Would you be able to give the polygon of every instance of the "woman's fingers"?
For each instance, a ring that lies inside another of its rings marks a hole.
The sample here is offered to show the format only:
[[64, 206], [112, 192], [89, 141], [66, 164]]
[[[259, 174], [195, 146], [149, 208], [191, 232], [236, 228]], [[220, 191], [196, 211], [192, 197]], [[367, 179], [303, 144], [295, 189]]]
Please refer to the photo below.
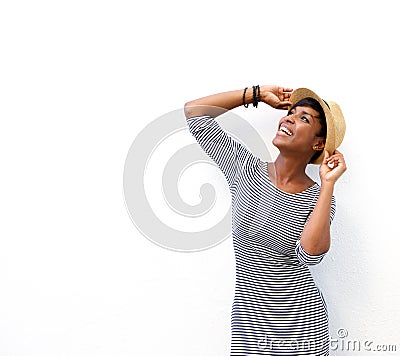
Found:
[[339, 151], [335, 150], [331, 156], [326, 150], [325, 153], [324, 160], [320, 167], [320, 173], [321, 181], [331, 182], [335, 183], [339, 178], [347, 169], [345, 161], [343, 155]]
[[293, 89], [288, 87], [282, 87], [274, 85], [272, 86], [261, 86], [262, 94], [262, 101], [274, 108], [278, 109], [285, 110], [289, 109], [292, 105], [290, 101], [291, 91], [292, 93]]
[[293, 89], [288, 87], [279, 87], [279, 92], [283, 94], [288, 94], [290, 97], [292, 90], [293, 92]]
[[327, 157], [327, 162], [331, 162], [333, 161], [340, 162], [344, 162], [344, 158], [342, 154], [338, 153], [336, 153], [332, 155], [328, 158]]
[[337, 150], [336, 150], [327, 158], [330, 159], [336, 157], [343, 157], [343, 154]]
[[291, 95], [291, 92], [294, 90], [290, 88], [280, 87], [279, 86], [278, 92], [278, 96], [281, 101], [289, 100]]
[[280, 101], [279, 105], [275, 108], [285, 110], [289, 109], [289, 108], [292, 104], [291, 102], [287, 100], [288, 101]]
[[333, 169], [339, 166], [343, 168], [345, 171], [346, 167], [346, 164], [342, 153], [341, 153], [337, 150], [335, 150], [333, 154], [327, 158], [326, 157], [326, 162], [329, 168]]

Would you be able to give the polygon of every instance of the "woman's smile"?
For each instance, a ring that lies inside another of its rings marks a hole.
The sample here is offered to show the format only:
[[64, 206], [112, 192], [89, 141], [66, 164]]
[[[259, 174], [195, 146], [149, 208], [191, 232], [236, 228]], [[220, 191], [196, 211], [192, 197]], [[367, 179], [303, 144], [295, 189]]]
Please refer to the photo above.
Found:
[[282, 123], [279, 128], [278, 133], [282, 132], [285, 134], [283, 135], [291, 136], [293, 135], [293, 131], [284, 123]]

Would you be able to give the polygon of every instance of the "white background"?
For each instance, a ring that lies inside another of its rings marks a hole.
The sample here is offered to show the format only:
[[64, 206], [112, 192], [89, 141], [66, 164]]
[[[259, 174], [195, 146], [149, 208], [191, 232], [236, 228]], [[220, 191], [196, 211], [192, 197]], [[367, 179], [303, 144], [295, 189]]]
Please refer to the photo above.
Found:
[[[347, 329], [351, 339], [370, 340], [377, 344], [396, 344], [400, 354], [399, 277], [398, 187], [399, 91], [398, 17], [394, 1], [274, 1], [146, 1], [7, 1], [0, 6], [0, 119], [1, 184], [0, 199], [0, 356], [109, 355], [229, 355], [230, 313], [234, 283], [234, 256], [230, 238], [214, 248], [198, 253], [178, 253], [158, 247], [136, 230], [125, 208], [122, 181], [125, 158], [132, 141], [148, 123], [167, 112], [181, 108], [186, 101], [209, 94], [259, 84], [280, 84], [292, 87], [308, 86], [325, 98], [339, 102], [347, 119], [347, 132], [342, 149], [349, 167], [336, 189], [337, 213], [333, 227], [333, 244], [328, 256], [313, 272], [326, 297], [331, 317], [331, 334], [334, 338], [339, 327]], [[254, 109], [248, 108], [251, 121], [269, 143], [274, 127], [254, 116]], [[355, 354], [339, 350], [332, 354]]]

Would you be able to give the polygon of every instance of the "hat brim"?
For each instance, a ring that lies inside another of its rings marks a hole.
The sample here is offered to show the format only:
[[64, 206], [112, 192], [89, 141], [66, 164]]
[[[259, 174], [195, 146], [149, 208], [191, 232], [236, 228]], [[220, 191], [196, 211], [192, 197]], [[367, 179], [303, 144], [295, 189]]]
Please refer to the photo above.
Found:
[[294, 106], [298, 101], [309, 97], [314, 99], [318, 101], [322, 108], [325, 114], [327, 127], [327, 132], [325, 146], [320, 155], [309, 163], [316, 164], [321, 164], [324, 158], [324, 151], [326, 151], [331, 155], [341, 143], [343, 139], [345, 130], [345, 123], [343, 115], [339, 106], [337, 103], [330, 101], [326, 102], [314, 92], [312, 90], [305, 88], [298, 88], [292, 92], [290, 99]]

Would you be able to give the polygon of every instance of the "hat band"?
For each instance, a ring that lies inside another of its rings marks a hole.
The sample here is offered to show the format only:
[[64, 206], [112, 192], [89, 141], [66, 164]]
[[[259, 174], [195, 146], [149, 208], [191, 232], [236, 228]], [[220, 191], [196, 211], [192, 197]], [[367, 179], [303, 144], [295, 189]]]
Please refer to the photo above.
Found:
[[324, 102], [328, 107], [330, 110], [330, 107], [328, 103], [323, 99], [322, 99]]

